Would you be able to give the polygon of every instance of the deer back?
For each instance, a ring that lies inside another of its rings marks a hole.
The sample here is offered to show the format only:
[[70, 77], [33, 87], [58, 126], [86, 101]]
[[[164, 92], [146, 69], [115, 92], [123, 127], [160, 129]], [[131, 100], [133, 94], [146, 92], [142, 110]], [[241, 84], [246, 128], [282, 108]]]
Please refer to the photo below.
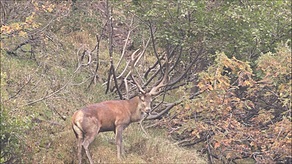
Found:
[[138, 96], [137, 96], [129, 100], [113, 100], [101, 102], [102, 103], [91, 104], [76, 112], [73, 116], [73, 122], [79, 122], [83, 128], [90, 126], [90, 125], [81, 124], [83, 119], [92, 119], [92, 123], [93, 122], [97, 124], [100, 124], [101, 128], [100, 127], [100, 132], [107, 131], [114, 131], [116, 126], [118, 125], [122, 125], [127, 126], [132, 122], [134, 122], [138, 121], [142, 118], [142, 114], [148, 107], [144, 100], [147, 100], [144, 95], [142, 98]]

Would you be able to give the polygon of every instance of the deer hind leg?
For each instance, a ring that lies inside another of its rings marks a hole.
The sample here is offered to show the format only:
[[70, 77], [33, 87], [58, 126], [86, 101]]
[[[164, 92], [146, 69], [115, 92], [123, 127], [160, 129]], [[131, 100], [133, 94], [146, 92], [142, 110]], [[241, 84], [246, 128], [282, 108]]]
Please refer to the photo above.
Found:
[[83, 143], [82, 142], [83, 147], [85, 150], [87, 157], [89, 160], [90, 164], [93, 164], [93, 161], [88, 148], [90, 144], [94, 139], [95, 137], [98, 133], [100, 129], [100, 124], [95, 124], [97, 123], [93, 124], [94, 123], [90, 124], [90, 127], [88, 127], [86, 132], [84, 133], [86, 133]]
[[78, 153], [77, 156], [78, 154], [78, 158], [79, 164], [83, 163], [82, 162], [82, 146], [83, 138], [78, 138], [77, 145], [78, 149]]
[[77, 155], [79, 163], [80, 164], [82, 163], [82, 147], [83, 137], [83, 133], [81, 129], [77, 124], [73, 124], [73, 126], [72, 127], [74, 132], [77, 139]]

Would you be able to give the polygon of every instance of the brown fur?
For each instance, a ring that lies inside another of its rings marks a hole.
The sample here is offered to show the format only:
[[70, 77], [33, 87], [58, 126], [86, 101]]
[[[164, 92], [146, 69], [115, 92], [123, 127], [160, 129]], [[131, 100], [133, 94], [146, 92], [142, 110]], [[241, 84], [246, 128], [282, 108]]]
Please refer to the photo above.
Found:
[[143, 95], [135, 97], [129, 100], [117, 100], [105, 101], [100, 103], [88, 105], [82, 109], [75, 112], [72, 118], [72, 127], [77, 139], [78, 139], [77, 145], [78, 149], [78, 159], [80, 164], [81, 162], [82, 154], [81, 156], [82, 147], [84, 148], [87, 156], [91, 164], [93, 164], [93, 161], [89, 152], [88, 147], [98, 133], [108, 131], [114, 131], [116, 135], [117, 153], [117, 157], [120, 159], [123, 153], [122, 138], [122, 132], [130, 123], [138, 121], [142, 119], [143, 113], [150, 111], [151, 97], [149, 94], [143, 94]]

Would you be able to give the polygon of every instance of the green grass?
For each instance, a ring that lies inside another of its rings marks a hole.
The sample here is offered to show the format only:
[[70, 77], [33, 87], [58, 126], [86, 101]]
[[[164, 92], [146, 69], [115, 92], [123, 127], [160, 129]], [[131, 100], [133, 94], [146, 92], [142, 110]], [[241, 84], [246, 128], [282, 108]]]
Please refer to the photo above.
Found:
[[[137, 123], [133, 123], [123, 132], [123, 141], [126, 157], [121, 161], [116, 158], [116, 146], [114, 142], [114, 133], [108, 132], [98, 134], [94, 141], [90, 146], [90, 152], [95, 163], [200, 163], [208, 163], [194, 150], [189, 150], [179, 147], [167, 139], [165, 131], [154, 129], [148, 129], [149, 136], [146, 136], [142, 131]], [[38, 161], [41, 163], [78, 163], [76, 155], [77, 151], [76, 143], [76, 139], [73, 132], [68, 125], [70, 121], [67, 121], [64, 130], [55, 135], [51, 140], [51, 144], [49, 149], [40, 150], [37, 154], [33, 155], [33, 161]], [[83, 151], [83, 162], [88, 163], [85, 153]]]

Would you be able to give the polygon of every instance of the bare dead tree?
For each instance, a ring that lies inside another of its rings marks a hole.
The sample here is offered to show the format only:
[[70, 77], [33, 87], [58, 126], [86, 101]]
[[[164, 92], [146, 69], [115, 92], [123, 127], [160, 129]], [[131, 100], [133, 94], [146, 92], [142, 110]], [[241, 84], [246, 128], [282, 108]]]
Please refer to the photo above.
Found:
[[121, 100], [123, 97], [119, 89], [119, 88], [116, 76], [115, 71], [113, 60], [113, 32], [112, 15], [112, 10], [113, 10], [109, 3], [109, 1], [107, 0], [106, 3], [106, 9], [108, 22], [109, 40], [109, 49], [110, 63], [110, 67], [108, 75], [107, 85], [106, 92], [104, 93], [108, 93], [110, 86], [111, 76], [113, 76], [115, 87], [117, 91], [120, 98]]
[[[106, 85], [106, 93], [111, 92], [116, 92], [119, 96], [120, 99], [128, 99], [136, 95], [134, 92], [137, 86], [136, 83], [140, 83], [140, 89], [150, 92], [148, 88], [154, 88], [151, 86], [157, 86], [161, 89], [156, 89], [155, 98], [156, 107], [152, 111], [148, 117], [150, 119], [160, 118], [176, 105], [180, 104], [183, 100], [181, 99], [174, 102], [165, 102], [165, 98], [169, 92], [190, 83], [194, 79], [196, 70], [205, 53], [202, 47], [185, 47], [179, 44], [171, 44], [170, 42], [166, 41], [165, 47], [158, 48], [158, 44], [159, 40], [155, 33], [157, 27], [151, 21], [145, 22], [148, 26], [149, 38], [145, 46], [136, 51], [129, 57], [126, 56], [126, 46], [134, 29], [136, 28], [134, 22], [134, 15], [131, 19], [130, 23], [128, 24], [129, 30], [126, 37], [119, 61], [118, 60], [115, 66], [113, 59], [113, 29], [112, 8], [107, 0], [105, 10], [107, 21], [107, 28], [109, 45], [110, 67], [107, 79], [105, 83]], [[155, 61], [146, 61], [144, 64], [142, 58], [153, 53]], [[193, 94], [190, 98], [193, 98], [197, 94]]]
[[96, 44], [95, 46], [91, 51], [92, 54], [95, 50], [96, 52], [96, 65], [94, 73], [90, 83], [87, 88], [88, 90], [94, 82], [95, 85], [96, 83], [96, 81], [99, 80], [99, 76], [98, 76], [97, 72], [99, 68], [100, 60], [99, 62], [100, 56], [99, 58], [100, 47], [101, 37], [103, 34], [107, 24], [107, 21], [102, 28], [100, 34], [98, 34], [100, 35], [96, 34]]

